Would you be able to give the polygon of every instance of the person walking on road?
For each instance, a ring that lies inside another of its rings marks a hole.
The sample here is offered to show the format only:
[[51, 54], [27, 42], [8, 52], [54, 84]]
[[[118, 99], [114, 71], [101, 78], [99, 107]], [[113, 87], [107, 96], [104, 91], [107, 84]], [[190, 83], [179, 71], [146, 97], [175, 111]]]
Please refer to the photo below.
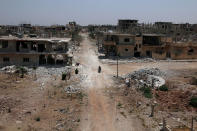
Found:
[[98, 73], [101, 73], [101, 66], [99, 66], [98, 69]]

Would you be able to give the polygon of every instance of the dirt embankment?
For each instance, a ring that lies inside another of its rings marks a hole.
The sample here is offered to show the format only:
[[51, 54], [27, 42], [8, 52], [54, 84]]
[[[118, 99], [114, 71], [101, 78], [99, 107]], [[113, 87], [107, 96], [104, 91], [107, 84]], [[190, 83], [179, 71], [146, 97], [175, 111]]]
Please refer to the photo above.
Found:
[[74, 82], [79, 80], [73, 74], [71, 80], [66, 82], [61, 80], [61, 74], [56, 76], [55, 73], [51, 74], [45, 71], [51, 71], [51, 69], [46, 69], [43, 66], [41, 71], [39, 68], [35, 80], [35, 74], [27, 74], [21, 79], [18, 75], [12, 74], [12, 75], [4, 73], [0, 73], [0, 130], [5, 131], [10, 131], [21, 130], [26, 131], [33, 130], [37, 131], [37, 130], [41, 131], [64, 130], [76, 130], [80, 122], [81, 107], [83, 106], [84, 97], [84, 93], [78, 93], [72, 96], [66, 93], [64, 88], [68, 85], [76, 84]]

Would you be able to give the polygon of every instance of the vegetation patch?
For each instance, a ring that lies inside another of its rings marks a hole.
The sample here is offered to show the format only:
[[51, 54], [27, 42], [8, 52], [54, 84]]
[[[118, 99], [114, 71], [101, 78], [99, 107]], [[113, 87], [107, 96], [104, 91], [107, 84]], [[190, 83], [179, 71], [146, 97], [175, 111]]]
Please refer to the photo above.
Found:
[[40, 117], [36, 117], [35, 119], [38, 123], [40, 121]]
[[193, 77], [192, 77], [190, 81], [190, 84], [193, 85], [197, 85], [197, 78]]
[[122, 108], [122, 104], [119, 102], [117, 105], [118, 108]]
[[66, 73], [62, 73], [62, 80], [65, 80], [67, 75]]
[[142, 87], [140, 90], [142, 91], [144, 96], [147, 98], [152, 98], [153, 96], [152, 95], [152, 91], [150, 87]]
[[192, 97], [190, 101], [190, 105], [196, 108], [197, 108], [197, 97]]
[[162, 86], [158, 88], [160, 89], [158, 90], [163, 91], [168, 91], [168, 87], [165, 85]]

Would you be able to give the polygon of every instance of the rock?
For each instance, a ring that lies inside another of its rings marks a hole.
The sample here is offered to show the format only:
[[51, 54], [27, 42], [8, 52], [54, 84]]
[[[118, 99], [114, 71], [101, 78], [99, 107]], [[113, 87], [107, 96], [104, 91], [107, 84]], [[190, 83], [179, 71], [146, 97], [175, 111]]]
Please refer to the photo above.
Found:
[[163, 123], [159, 123], [159, 126], [163, 126]]

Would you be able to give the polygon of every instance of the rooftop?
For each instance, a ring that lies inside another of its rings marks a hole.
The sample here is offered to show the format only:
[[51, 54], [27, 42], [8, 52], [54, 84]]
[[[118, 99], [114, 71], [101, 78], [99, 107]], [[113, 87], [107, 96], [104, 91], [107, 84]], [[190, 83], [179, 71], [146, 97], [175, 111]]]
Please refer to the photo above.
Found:
[[117, 33], [105, 33], [105, 35], [110, 35], [123, 36], [134, 36], [136, 35], [129, 34]]
[[34, 38], [26, 37], [20, 38], [13, 36], [1, 36], [0, 39], [1, 40], [17, 41], [47, 41], [52, 43], [57, 42], [61, 43], [62, 42], [68, 42], [72, 39], [70, 38]]

